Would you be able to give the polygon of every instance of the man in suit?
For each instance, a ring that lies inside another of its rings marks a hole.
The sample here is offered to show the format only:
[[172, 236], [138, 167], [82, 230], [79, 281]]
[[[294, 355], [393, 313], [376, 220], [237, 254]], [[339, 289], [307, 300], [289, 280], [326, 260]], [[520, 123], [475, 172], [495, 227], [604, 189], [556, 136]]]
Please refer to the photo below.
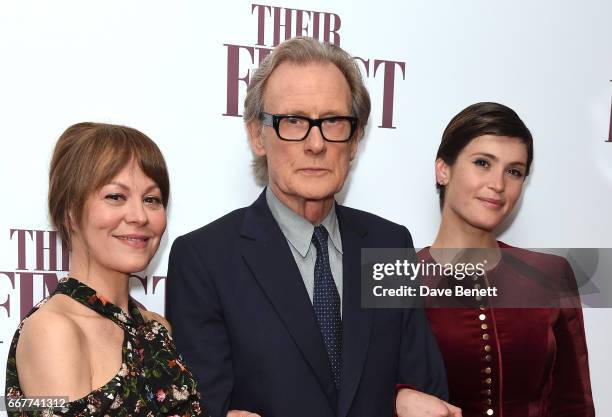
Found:
[[[408, 229], [371, 214], [341, 206], [333, 201], [348, 176], [350, 161], [354, 158], [370, 112], [369, 96], [353, 59], [338, 47], [307, 38], [295, 38], [278, 45], [254, 74], [247, 89], [244, 116], [254, 161], [255, 176], [268, 186], [251, 206], [237, 210], [193, 232], [175, 239], [171, 252], [168, 271], [166, 313], [173, 326], [175, 342], [198, 379], [203, 397], [213, 417], [224, 417], [229, 410], [247, 410], [265, 417], [361, 417], [418, 415], [421, 404], [434, 402], [441, 416], [457, 415], [451, 406], [433, 396], [447, 398], [447, 388], [442, 359], [422, 309], [363, 309], [360, 305], [360, 249], [371, 247], [413, 247]], [[232, 412], [228, 415], [244, 415], [248, 412]]]

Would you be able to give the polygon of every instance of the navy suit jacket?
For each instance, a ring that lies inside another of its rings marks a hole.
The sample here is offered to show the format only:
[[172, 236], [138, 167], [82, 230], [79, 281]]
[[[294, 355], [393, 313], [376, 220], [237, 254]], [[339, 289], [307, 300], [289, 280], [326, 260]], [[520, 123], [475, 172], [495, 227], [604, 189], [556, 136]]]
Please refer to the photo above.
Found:
[[176, 239], [171, 249], [166, 286], [166, 314], [173, 327], [173, 337], [188, 366], [200, 382], [199, 388], [213, 417], [224, 417], [229, 409], [241, 409], [259, 413], [263, 417], [391, 417], [394, 413], [396, 384], [407, 384], [445, 399], [448, 395], [444, 366], [424, 312], [419, 309], [363, 309], [360, 305], [360, 249], [371, 247], [412, 247], [412, 240], [406, 228], [368, 213], [336, 205], [343, 250], [343, 319], [342, 384], [338, 393], [335, 387], [327, 355], [311, 302], [287, 242], [267, 205], [264, 191], [251, 207], [239, 209], [197, 230]]

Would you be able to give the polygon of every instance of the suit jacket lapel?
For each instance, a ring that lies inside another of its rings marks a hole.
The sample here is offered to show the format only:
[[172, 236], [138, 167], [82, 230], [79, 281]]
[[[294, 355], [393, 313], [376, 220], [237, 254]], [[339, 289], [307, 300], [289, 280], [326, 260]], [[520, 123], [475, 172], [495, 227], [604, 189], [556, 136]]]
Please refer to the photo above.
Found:
[[241, 252], [262, 289], [284, 323], [288, 331], [320, 382], [323, 390], [327, 396], [333, 409], [337, 407], [337, 395], [327, 355], [311, 302], [287, 242], [267, 205], [264, 191], [251, 207], [246, 209], [242, 232]]
[[338, 406], [338, 416], [343, 417], [347, 415], [358, 386], [367, 354], [371, 330], [373, 310], [361, 308], [361, 249], [364, 245], [365, 238], [367, 231], [354, 219], [349, 217], [342, 206], [337, 205], [337, 211], [342, 240], [343, 258], [343, 321], [342, 380]]

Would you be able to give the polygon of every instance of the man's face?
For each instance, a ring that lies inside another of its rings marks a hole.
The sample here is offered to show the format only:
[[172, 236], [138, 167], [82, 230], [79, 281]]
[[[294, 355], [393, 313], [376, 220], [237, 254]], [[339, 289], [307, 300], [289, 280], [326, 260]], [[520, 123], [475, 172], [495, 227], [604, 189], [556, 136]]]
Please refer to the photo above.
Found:
[[[291, 208], [306, 201], [333, 199], [334, 194], [341, 190], [348, 173], [349, 165], [357, 150], [360, 131], [356, 132], [350, 142], [336, 143], [324, 141], [319, 128], [313, 127], [304, 141], [292, 142], [281, 140], [277, 135], [273, 127], [262, 125], [257, 121], [249, 123], [248, 128], [251, 147], [255, 155], [267, 157], [269, 186], [278, 198]], [[336, 66], [330, 63], [312, 63], [304, 65], [297, 65], [290, 63], [282, 63], [273, 72], [269, 78], [264, 93], [265, 112], [272, 114], [287, 114], [304, 116], [314, 119], [331, 116], [351, 115], [351, 95], [349, 86], [344, 76]]]

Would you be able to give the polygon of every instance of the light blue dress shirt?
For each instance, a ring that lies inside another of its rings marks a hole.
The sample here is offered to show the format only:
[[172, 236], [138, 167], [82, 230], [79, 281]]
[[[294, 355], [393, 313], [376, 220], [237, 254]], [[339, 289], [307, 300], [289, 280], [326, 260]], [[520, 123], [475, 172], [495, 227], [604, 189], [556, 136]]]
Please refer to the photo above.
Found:
[[[279, 226], [288, 243], [311, 301], [313, 301], [314, 289], [314, 270], [316, 259], [316, 248], [312, 241], [315, 226], [306, 219], [297, 214], [281, 202], [268, 186], [266, 192], [266, 200], [274, 218]], [[342, 244], [334, 202], [330, 211], [321, 223], [328, 232], [328, 249], [330, 265], [334, 281], [339, 293], [342, 312], [342, 290], [343, 286], [342, 271]]]

